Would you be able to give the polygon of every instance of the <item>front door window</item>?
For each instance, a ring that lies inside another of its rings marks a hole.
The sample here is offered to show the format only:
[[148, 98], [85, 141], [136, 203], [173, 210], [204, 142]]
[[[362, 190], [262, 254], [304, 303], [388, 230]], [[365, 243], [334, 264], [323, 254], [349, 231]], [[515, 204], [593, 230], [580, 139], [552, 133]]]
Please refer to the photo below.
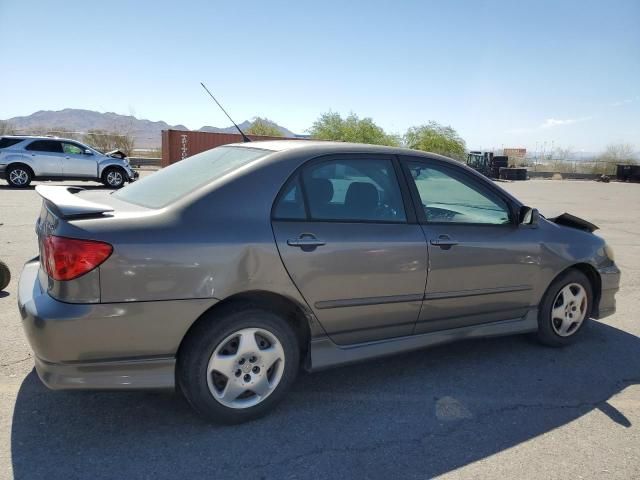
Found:
[[445, 168], [420, 162], [409, 162], [408, 167], [416, 186], [425, 215], [428, 223], [478, 224], [483, 225], [500, 225], [510, 223], [509, 210], [506, 204], [500, 197], [476, 184], [473, 180], [457, 173], [454, 169]]

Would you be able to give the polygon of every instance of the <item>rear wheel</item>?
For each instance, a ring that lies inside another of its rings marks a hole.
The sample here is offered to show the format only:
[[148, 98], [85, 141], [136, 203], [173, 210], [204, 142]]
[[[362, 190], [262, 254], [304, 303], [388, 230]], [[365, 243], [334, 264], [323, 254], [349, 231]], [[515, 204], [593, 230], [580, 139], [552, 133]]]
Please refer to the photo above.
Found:
[[593, 292], [589, 279], [581, 272], [577, 270], [569, 270], [554, 281], [546, 292], [540, 305], [538, 322], [539, 326], [537, 334], [538, 340], [545, 345], [557, 347], [567, 345], [573, 342], [588, 320], [592, 310]]
[[33, 176], [31, 171], [28, 167], [21, 165], [12, 165], [7, 169], [6, 178], [10, 186], [14, 187], [19, 188], [27, 187], [31, 182]]
[[299, 348], [296, 336], [285, 320], [273, 313], [254, 307], [242, 307], [223, 311], [205, 319], [190, 332], [180, 351], [177, 368], [177, 379], [180, 389], [192, 406], [201, 414], [214, 422], [232, 424], [254, 419], [270, 411], [283, 397], [295, 379], [299, 364]]
[[124, 185], [125, 181], [125, 172], [120, 168], [115, 167], [111, 167], [106, 169], [103, 173], [102, 177], [102, 181], [105, 186], [116, 189], [120, 188]]
[[4, 262], [0, 261], [0, 291], [4, 290], [8, 285], [10, 282], [11, 278], [10, 271], [8, 267]]

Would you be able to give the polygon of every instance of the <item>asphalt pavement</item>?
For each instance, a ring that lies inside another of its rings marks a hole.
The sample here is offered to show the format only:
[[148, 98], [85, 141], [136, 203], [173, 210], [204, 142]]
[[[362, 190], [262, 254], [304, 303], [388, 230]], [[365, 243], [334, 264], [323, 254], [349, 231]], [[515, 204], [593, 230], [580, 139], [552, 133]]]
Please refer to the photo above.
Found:
[[550, 479], [587, 478], [626, 479], [640, 478], [640, 287], [640, 184], [534, 180], [499, 184], [530, 205], [539, 207], [542, 213], [568, 211], [594, 222], [614, 249], [624, 278], [618, 298], [618, 313], [602, 322], [590, 322], [579, 344], [563, 349], [543, 348], [525, 336], [469, 341], [301, 376], [288, 397], [270, 416], [248, 424], [226, 427], [207, 424], [194, 414], [179, 395], [166, 392], [52, 392], [43, 387], [33, 369], [33, 360], [21, 328], [16, 302], [17, 278], [24, 262], [38, 253], [33, 225], [41, 204], [33, 189], [12, 190], [0, 185], [0, 258], [10, 266], [14, 277], [6, 292], [0, 292], [0, 478], [36, 479], [107, 478], [305, 478], [513, 478]]

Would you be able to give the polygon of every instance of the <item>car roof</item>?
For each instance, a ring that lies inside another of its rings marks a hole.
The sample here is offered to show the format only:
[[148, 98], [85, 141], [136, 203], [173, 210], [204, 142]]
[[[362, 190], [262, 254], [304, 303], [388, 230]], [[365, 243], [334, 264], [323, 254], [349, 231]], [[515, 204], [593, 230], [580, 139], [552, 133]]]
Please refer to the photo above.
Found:
[[298, 151], [308, 151], [313, 154], [348, 153], [373, 153], [393, 155], [404, 155], [421, 156], [430, 158], [434, 158], [449, 162], [459, 163], [452, 159], [438, 154], [401, 147], [397, 147], [378, 145], [345, 142], [310, 140], [268, 140], [264, 141], [257, 141], [229, 144], [225, 146], [249, 148], [258, 148], [268, 150], [275, 152]]
[[24, 140], [30, 139], [31, 140], [46, 140], [63, 141], [67, 141], [71, 142], [82, 143], [77, 140], [60, 137], [54, 136], [48, 136], [44, 135], [40, 136], [32, 135], [2, 135], [0, 138], [12, 138]]
[[266, 140], [262, 141], [255, 141], [231, 144], [228, 146], [238, 146], [252, 148], [258, 148], [275, 151], [283, 151], [295, 149], [327, 148], [333, 150], [343, 150], [364, 149], [368, 151], [372, 151], [407, 150], [396, 147], [392, 147], [377, 145], [332, 141], [310, 140]]

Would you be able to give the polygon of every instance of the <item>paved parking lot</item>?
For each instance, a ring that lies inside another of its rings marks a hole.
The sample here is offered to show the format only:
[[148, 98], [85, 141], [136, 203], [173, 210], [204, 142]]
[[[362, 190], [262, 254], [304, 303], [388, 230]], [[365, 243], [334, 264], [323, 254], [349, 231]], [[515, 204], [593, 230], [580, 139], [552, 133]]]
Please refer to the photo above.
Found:
[[37, 252], [34, 224], [41, 203], [33, 189], [18, 191], [0, 185], [0, 258], [9, 264], [15, 277], [5, 294], [0, 292], [0, 478], [217, 478], [426, 478], [441, 475], [445, 478], [640, 478], [640, 185], [611, 183], [539, 180], [501, 185], [543, 213], [566, 211], [585, 217], [602, 228], [600, 232], [614, 248], [624, 278], [616, 315], [601, 323], [593, 321], [579, 344], [563, 350], [543, 348], [522, 336], [465, 342], [300, 377], [288, 399], [271, 415], [253, 423], [229, 428], [204, 424], [178, 395], [159, 392], [103, 393], [46, 391], [35, 374], [16, 308], [17, 278], [23, 263]]

